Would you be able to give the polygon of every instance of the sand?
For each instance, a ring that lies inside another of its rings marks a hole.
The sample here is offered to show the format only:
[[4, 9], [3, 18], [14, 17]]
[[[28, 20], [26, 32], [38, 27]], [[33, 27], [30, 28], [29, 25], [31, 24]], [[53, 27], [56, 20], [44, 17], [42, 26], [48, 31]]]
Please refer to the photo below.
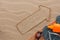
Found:
[[[49, 24], [48, 22], [44, 21], [42, 24], [39, 24], [40, 22], [43, 21], [45, 18], [48, 18], [48, 14], [49, 14], [49, 12], [48, 9], [44, 7], [41, 7], [39, 8], [39, 5], [42, 5], [48, 7], [48, 8], [51, 8], [51, 13], [52, 13], [52, 16], [51, 16], [52, 17], [51, 20], [54, 20], [56, 18], [56, 16], [60, 15], [60, 0], [0, 0], [0, 40], [27, 40], [32, 37], [39, 30], [43, 29], [43, 27]], [[17, 30], [16, 26], [18, 27], [19, 31]], [[28, 18], [26, 18], [27, 16]], [[25, 18], [26, 18], [26, 19]], [[23, 20], [24, 19], [24, 20]], [[51, 21], [50, 21], [51, 22]], [[35, 27], [34, 26], [35, 26]], [[32, 29], [31, 29], [32, 28]]]

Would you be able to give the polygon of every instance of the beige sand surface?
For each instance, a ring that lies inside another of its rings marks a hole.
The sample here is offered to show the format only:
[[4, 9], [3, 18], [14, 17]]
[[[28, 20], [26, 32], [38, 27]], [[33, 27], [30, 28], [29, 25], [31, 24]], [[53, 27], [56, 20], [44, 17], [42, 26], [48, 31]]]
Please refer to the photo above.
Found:
[[[41, 30], [44, 26], [48, 24], [46, 21], [39, 25], [36, 24], [39, 24], [39, 22], [41, 22], [43, 19], [48, 18], [48, 13], [49, 13], [48, 9], [44, 7], [41, 7], [39, 8], [39, 5], [43, 5], [48, 7], [52, 9], [52, 12], [51, 13], [52, 13], [52, 16], [53, 18], [51, 18], [52, 20], [55, 19], [55, 18], [57, 15], [60, 15], [60, 0], [0, 0], [0, 40], [27, 40], [34, 35], [34, 33], [36, 33], [36, 31]], [[16, 24], [21, 32], [25, 34], [22, 34], [17, 30], [17, 28], [16, 28]], [[35, 25], [37, 25], [35, 28], [32, 29], [31, 28], [34, 27]], [[25, 18], [28, 17], [27, 19], [24, 19]], [[27, 16], [31, 15], [30, 17]], [[24, 21], [22, 21], [24, 19]], [[34, 13], [34, 14], [33, 13]], [[33, 15], [32, 15], [33, 14]], [[20, 22], [20, 23], [19, 22]], [[19, 23], [19, 24], [18, 24]], [[18, 25], [17, 25], [18, 24]], [[31, 30], [30, 30], [31, 29]], [[26, 33], [27, 32], [27, 33]]]

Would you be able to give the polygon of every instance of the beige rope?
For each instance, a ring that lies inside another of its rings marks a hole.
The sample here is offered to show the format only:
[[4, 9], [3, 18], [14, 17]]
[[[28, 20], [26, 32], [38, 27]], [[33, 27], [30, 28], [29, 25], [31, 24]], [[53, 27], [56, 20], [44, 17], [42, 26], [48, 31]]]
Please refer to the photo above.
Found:
[[19, 30], [18, 25], [25, 20], [36, 13], [39, 12], [41, 7], [45, 7], [45, 8], [49, 9], [49, 14], [48, 19], [51, 19], [51, 8], [41, 5], [39, 5], [39, 9], [38, 10], [34, 12], [30, 15], [25, 18], [18, 23], [17, 22], [16, 27], [19, 33], [23, 35], [24, 34], [30, 31], [35, 28], [35, 27], [39, 25], [45, 21], [49, 22], [50, 21], [46, 19], [48, 18], [46, 18], [33, 27], [24, 33], [23, 33]]

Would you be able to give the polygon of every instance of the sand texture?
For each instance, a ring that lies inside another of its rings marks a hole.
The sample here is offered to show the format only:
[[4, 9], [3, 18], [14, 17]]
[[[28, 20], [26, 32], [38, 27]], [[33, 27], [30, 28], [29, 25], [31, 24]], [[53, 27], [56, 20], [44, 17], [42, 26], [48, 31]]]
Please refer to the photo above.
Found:
[[[51, 21], [50, 22], [56, 18], [56, 16], [60, 15], [60, 0], [0, 0], [0, 40], [28, 40], [29, 38], [33, 37], [34, 33], [36, 33], [38, 30], [41, 30], [45, 26], [49, 24], [47, 21], [44, 21], [43, 23], [41, 23], [44, 20], [49, 17], [49, 8], [51, 9]], [[43, 5], [43, 6], [40, 6], [40, 5]], [[46, 6], [46, 7], [43, 7], [43, 6]], [[46, 7], [48, 7], [47, 9]], [[41, 23], [41, 24], [40, 23]], [[17, 28], [18, 27], [18, 28]]]

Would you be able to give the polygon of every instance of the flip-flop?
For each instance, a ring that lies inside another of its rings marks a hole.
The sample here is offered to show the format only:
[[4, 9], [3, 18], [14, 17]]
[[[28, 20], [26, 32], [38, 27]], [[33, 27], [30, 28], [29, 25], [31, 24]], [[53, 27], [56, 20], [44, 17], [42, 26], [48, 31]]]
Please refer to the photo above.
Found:
[[42, 32], [38, 31], [35, 36], [36, 40], [39, 40], [41, 37], [42, 36]]

